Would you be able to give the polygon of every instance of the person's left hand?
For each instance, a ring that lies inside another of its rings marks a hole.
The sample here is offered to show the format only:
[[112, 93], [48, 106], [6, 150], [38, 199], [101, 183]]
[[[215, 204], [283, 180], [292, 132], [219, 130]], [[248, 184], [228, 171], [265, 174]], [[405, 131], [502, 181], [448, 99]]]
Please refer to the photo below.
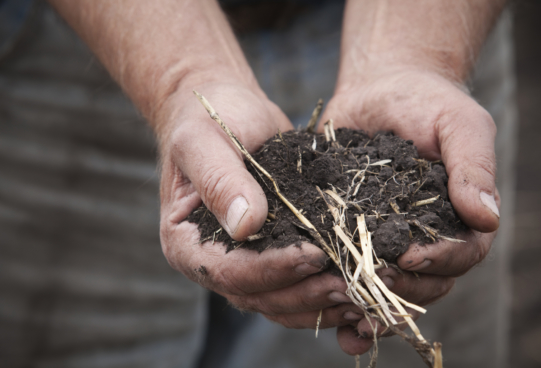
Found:
[[[394, 68], [365, 74], [371, 76], [360, 83], [351, 81], [346, 85], [339, 86], [321, 119], [322, 123], [331, 117], [335, 122], [335, 128], [344, 127], [366, 130], [371, 136], [378, 131], [391, 131], [403, 138], [413, 140], [418, 149], [420, 156], [430, 160], [443, 160], [449, 177], [448, 187], [450, 200], [460, 217], [472, 230], [459, 236], [465, 243], [442, 241], [425, 246], [411, 244], [409, 250], [398, 259], [398, 264], [403, 270], [419, 272], [419, 280], [410, 271], [401, 276], [394, 270], [385, 270], [383, 275], [392, 285], [391, 290], [408, 301], [421, 305], [429, 304], [447, 294], [454, 284], [454, 278], [463, 274], [479, 262], [487, 255], [499, 223], [498, 205], [499, 197], [495, 184], [495, 164], [494, 143], [496, 128], [491, 116], [457, 85], [437, 74], [410, 68], [398, 69]], [[362, 354], [372, 346], [372, 330], [368, 322], [362, 319], [355, 328], [348, 326], [338, 327], [338, 340], [343, 350], [350, 354]]]

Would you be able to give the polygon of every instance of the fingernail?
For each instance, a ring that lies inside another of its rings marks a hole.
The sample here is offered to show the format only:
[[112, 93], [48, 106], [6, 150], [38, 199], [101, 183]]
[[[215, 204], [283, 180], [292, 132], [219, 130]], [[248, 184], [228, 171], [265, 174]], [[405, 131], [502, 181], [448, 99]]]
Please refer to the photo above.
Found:
[[337, 291], [334, 291], [329, 294], [329, 299], [334, 302], [341, 303], [348, 303], [352, 302], [350, 298], [345, 294]]
[[431, 265], [432, 261], [427, 259], [424, 260], [424, 261], [419, 264], [406, 268], [407, 271], [420, 271], [426, 268]]
[[390, 289], [394, 286], [395, 282], [394, 281], [391, 277], [387, 276], [383, 276], [381, 279], [384, 284]]
[[343, 318], [347, 320], [353, 321], [360, 320], [362, 317], [362, 315], [349, 311], [348, 311], [344, 313]]
[[236, 232], [242, 219], [246, 213], [249, 207], [248, 203], [244, 197], [239, 196], [231, 203], [228, 209], [226, 219], [227, 231], [231, 236]]
[[487, 207], [499, 218], [500, 216], [499, 210], [495, 201], [495, 200], [494, 196], [482, 191], [480, 193], [480, 198], [482, 203]]
[[300, 264], [295, 267], [295, 272], [301, 275], [305, 276], [314, 274], [321, 271], [321, 267], [318, 267], [305, 262]]

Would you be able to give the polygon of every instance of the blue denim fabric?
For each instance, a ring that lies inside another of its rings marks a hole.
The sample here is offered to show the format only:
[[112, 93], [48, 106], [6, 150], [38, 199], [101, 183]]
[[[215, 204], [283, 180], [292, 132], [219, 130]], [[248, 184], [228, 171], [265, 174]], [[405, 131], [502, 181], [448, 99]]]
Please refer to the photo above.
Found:
[[33, 0], [0, 0], [0, 57], [11, 48], [22, 28], [32, 7]]

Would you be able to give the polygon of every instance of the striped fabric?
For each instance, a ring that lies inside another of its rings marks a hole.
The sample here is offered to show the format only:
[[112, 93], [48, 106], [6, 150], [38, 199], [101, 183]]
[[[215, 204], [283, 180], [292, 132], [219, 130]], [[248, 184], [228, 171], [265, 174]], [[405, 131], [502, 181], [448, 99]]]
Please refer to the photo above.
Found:
[[206, 302], [204, 291], [170, 268], [161, 252], [158, 229], [159, 213], [158, 185], [159, 179], [155, 164], [155, 145], [152, 133], [127, 99], [82, 43], [48, 7], [40, 10], [32, 20], [28, 36], [0, 65], [0, 367], [191, 367], [197, 357], [204, 333]]

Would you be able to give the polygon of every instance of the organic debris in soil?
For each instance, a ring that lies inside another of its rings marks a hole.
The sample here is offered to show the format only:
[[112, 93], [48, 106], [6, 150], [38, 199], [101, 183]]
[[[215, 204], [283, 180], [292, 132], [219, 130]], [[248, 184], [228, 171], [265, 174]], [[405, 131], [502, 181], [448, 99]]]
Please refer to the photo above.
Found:
[[[281, 191], [289, 200], [318, 230], [325, 240], [332, 236], [333, 218], [317, 187], [337, 201], [343, 201], [347, 204], [346, 223], [352, 235], [357, 227], [356, 216], [364, 213], [376, 256], [394, 264], [397, 258], [406, 251], [410, 243], [432, 243], [440, 239], [453, 240], [458, 232], [467, 231], [467, 227], [461, 222], [449, 201], [447, 189], [448, 178], [442, 162], [430, 162], [419, 158], [417, 150], [412, 141], [406, 141], [390, 133], [379, 133], [373, 139], [361, 131], [341, 128], [334, 131], [336, 140], [302, 131], [291, 131], [278, 134], [267, 141], [253, 157], [276, 181]], [[250, 162], [245, 161], [247, 168], [261, 186], [268, 200], [269, 215], [261, 230], [243, 242], [234, 242], [204, 205], [197, 209], [188, 217], [188, 221], [197, 224], [201, 233], [201, 241], [224, 242], [229, 251], [239, 247], [256, 250], [260, 252], [268, 248], [280, 248], [304, 242], [318, 244], [290, 210], [275, 194], [272, 183], [257, 171]]]

